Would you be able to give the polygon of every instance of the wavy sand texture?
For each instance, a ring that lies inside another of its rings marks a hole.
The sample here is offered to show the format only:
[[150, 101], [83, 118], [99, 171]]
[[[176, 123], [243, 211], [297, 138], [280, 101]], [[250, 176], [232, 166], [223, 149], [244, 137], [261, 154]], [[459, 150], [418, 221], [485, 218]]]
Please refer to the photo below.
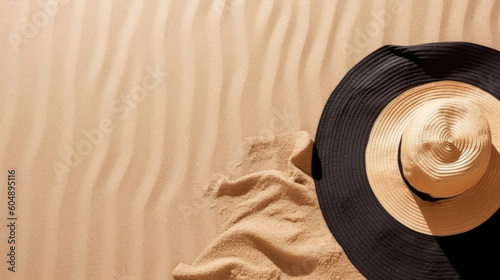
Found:
[[[378, 0], [273, 0], [58, 0], [2, 1], [0, 5], [0, 171], [0, 274], [0, 279], [172, 279], [172, 270], [180, 263], [191, 263], [217, 236], [217, 212], [202, 196], [202, 189], [214, 174], [221, 172], [234, 179], [248, 173], [238, 158], [244, 137], [305, 130], [313, 137], [323, 106], [332, 90], [351, 67], [370, 52], [384, 44], [417, 44], [431, 41], [464, 40], [500, 49], [500, 1]], [[16, 246], [16, 273], [7, 272], [8, 234], [6, 225], [7, 205], [6, 170], [16, 168], [18, 181]]]

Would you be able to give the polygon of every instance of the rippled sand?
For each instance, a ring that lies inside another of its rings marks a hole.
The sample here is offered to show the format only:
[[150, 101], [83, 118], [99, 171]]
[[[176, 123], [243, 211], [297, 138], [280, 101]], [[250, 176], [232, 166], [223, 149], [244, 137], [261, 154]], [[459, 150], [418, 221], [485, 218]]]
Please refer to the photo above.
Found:
[[0, 225], [0, 279], [171, 279], [174, 267], [181, 263], [191, 263], [218, 234], [217, 212], [203, 196], [202, 190], [216, 172], [235, 178], [248, 172], [241, 167], [243, 138], [251, 136], [268, 136], [278, 133], [304, 130], [314, 137], [323, 106], [333, 89], [352, 66], [369, 53], [385, 44], [415, 44], [437, 41], [468, 41], [500, 49], [500, 1], [358, 1], [182, 0], [162, 1], [32, 0], [34, 1], [0, 1], [0, 164], [4, 182], [0, 192], [0, 218], [7, 225], [7, 170], [16, 169], [16, 273], [7, 270], [8, 228]]

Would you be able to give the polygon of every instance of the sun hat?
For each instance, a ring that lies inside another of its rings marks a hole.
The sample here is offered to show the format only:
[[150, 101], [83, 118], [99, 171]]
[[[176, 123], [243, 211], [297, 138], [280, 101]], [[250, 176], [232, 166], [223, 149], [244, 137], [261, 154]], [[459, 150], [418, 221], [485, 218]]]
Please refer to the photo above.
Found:
[[490, 48], [466, 42], [441, 42], [411, 46], [384, 46], [366, 57], [349, 71], [328, 99], [317, 129], [312, 167], [319, 202], [326, 223], [352, 263], [369, 279], [500, 279], [500, 213], [500, 106], [500, 52]]

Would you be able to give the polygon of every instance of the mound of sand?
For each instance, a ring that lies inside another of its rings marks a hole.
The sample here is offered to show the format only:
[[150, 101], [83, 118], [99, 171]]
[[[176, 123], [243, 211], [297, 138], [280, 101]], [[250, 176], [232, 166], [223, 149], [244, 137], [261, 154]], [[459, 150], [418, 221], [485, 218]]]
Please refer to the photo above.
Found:
[[246, 155], [241, 168], [251, 173], [232, 180], [220, 175], [216, 175], [206, 190], [207, 199], [212, 199], [218, 209], [220, 218], [220, 234], [199, 256], [192, 265], [178, 264], [173, 273], [176, 280], [211, 279], [215, 280], [230, 279], [364, 279], [362, 275], [353, 267], [325, 224], [318, 203], [310, 168], [313, 143], [306, 132], [283, 134], [269, 138], [253, 138], [248, 140], [245, 147]]

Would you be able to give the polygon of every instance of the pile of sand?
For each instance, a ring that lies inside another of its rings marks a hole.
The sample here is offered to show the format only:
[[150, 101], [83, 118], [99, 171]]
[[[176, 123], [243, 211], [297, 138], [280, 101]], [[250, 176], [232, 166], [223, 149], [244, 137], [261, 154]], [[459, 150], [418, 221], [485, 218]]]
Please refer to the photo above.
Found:
[[298, 132], [267, 138], [254, 138], [247, 141], [245, 150], [247, 153], [241, 167], [250, 173], [233, 181], [221, 175], [215, 176], [212, 182], [206, 189], [207, 199], [212, 199], [218, 209], [220, 218], [220, 234], [199, 256], [192, 265], [181, 264], [176, 267], [173, 273], [175, 280], [191, 279], [309, 279], [364, 279], [348, 260], [342, 249], [333, 237], [323, 219], [318, 203], [310, 168], [313, 143], [306, 132]]

